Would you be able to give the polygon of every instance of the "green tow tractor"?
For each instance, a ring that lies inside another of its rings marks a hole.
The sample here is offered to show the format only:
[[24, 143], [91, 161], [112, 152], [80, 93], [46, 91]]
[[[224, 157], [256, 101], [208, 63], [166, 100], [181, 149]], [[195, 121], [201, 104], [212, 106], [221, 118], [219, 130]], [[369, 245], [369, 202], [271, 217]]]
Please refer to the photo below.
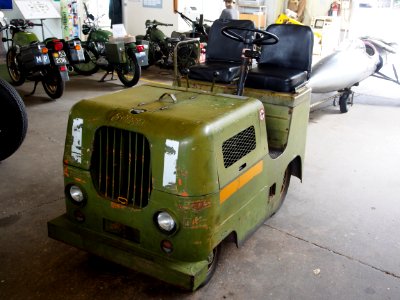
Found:
[[[246, 81], [253, 78], [248, 64], [261, 53], [251, 50], [255, 44], [261, 47], [272, 47], [277, 41], [276, 35], [247, 26], [249, 21], [233, 20], [214, 22], [210, 32], [206, 63], [189, 69], [188, 75], [171, 86], [150, 84], [79, 102], [72, 109], [69, 116], [63, 164], [64, 170], [66, 213], [48, 222], [48, 233], [50, 237], [169, 283], [193, 291], [207, 283], [211, 278], [216, 268], [223, 241], [233, 239], [239, 247], [261, 225], [280, 208], [288, 190], [291, 175], [302, 178], [310, 100], [310, 91], [305, 85], [306, 77], [286, 91], [273, 91], [262, 85], [244, 88]], [[224, 57], [230, 48], [236, 56], [236, 62], [214, 63], [212, 57], [220, 47], [219, 42], [224, 44]], [[196, 78], [198, 67], [204, 72], [198, 75], [211, 74], [211, 81]], [[233, 73], [233, 80], [223, 81], [224, 76]], [[289, 76], [303, 76], [303, 70]], [[214, 35], [221, 35], [221, 30], [226, 33], [217, 39]], [[258, 32], [258, 38], [254, 40], [254, 32]]]

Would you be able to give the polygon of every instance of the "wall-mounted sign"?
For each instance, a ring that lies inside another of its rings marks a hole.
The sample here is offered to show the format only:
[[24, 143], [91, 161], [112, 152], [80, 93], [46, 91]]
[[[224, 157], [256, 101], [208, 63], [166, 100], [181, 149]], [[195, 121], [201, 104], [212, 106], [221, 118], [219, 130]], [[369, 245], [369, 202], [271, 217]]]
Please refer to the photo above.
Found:
[[57, 19], [61, 18], [60, 14], [53, 5], [52, 1], [48, 0], [14, 0], [17, 6], [25, 19]]
[[162, 0], [143, 0], [143, 7], [156, 8], [162, 8]]

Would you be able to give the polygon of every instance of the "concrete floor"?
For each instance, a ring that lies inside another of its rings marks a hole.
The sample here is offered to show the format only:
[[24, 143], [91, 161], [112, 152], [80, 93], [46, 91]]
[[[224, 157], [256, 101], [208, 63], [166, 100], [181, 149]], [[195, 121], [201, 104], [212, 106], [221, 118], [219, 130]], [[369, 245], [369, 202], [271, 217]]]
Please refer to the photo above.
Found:
[[[57, 101], [49, 99], [40, 86], [34, 96], [25, 97], [29, 121], [29, 129], [23, 145], [12, 157], [0, 163], [0, 283], [0, 299], [200, 299], [400, 299], [400, 154], [400, 86], [373, 78], [367, 79], [358, 87], [354, 105], [347, 114], [340, 114], [339, 109], [328, 103], [313, 111], [310, 116], [303, 184], [293, 179], [285, 202], [280, 211], [263, 225], [239, 250], [232, 244], [226, 244], [215, 276], [209, 284], [195, 293], [186, 293], [146, 276], [108, 262], [96, 259], [84, 252], [48, 238], [46, 222], [64, 212], [62, 163], [63, 147], [69, 108], [79, 100], [125, 89], [119, 82], [97, 83], [98, 75], [89, 77], [74, 76], [67, 84], [65, 95]], [[151, 69], [143, 73], [143, 78], [154, 80], [159, 69]], [[25, 94], [33, 85], [27, 83], [17, 90]], [[163, 78], [169, 80], [168, 71]]]

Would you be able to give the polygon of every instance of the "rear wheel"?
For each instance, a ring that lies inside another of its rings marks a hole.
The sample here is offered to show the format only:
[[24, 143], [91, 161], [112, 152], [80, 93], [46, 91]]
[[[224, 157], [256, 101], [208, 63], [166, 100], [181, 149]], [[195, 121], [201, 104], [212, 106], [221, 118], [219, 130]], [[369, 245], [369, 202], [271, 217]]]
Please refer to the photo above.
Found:
[[127, 59], [127, 63], [119, 65], [117, 68], [117, 73], [120, 80], [125, 86], [130, 87], [131, 87], [137, 84], [140, 78], [141, 74], [141, 69], [137, 60], [135, 53], [132, 52], [134, 51], [128, 51]]
[[100, 67], [96, 64], [97, 58], [97, 57], [96, 53], [84, 46], [83, 49], [84, 51], [85, 61], [84, 63], [76, 64], [73, 66], [76, 73], [80, 75], [83, 75], [88, 76], [98, 72], [99, 68]]
[[63, 80], [59, 71], [55, 69], [50, 69], [42, 81], [42, 84], [45, 91], [48, 96], [53, 99], [57, 99], [61, 97], [63, 94], [65, 86], [65, 82]]
[[281, 207], [286, 197], [290, 183], [291, 176], [291, 172], [290, 165], [285, 171], [280, 191], [278, 196], [276, 208], [273, 214], [275, 214]]
[[347, 104], [348, 104], [349, 93], [345, 92], [340, 96], [339, 100], [339, 104], [340, 110], [341, 113], [345, 113], [348, 112]]
[[26, 134], [28, 123], [24, 104], [21, 98], [14, 88], [1, 78], [0, 81], [0, 161], [12, 155], [17, 150], [24, 140]]
[[17, 53], [15, 48], [10, 48], [7, 53], [7, 69], [13, 85], [17, 86], [22, 85], [25, 81], [25, 77], [21, 71], [17, 60]]

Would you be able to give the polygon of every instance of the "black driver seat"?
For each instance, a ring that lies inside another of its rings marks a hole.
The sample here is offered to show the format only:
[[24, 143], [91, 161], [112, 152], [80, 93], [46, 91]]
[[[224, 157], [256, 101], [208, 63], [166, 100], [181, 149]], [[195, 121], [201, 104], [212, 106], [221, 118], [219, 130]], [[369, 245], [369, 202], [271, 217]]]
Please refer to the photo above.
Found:
[[275, 34], [279, 39], [279, 43], [272, 45], [266, 45], [261, 48], [261, 56], [258, 62], [258, 66], [250, 70], [248, 74], [245, 86], [258, 89], [265, 89], [280, 92], [294, 92], [296, 88], [304, 84], [310, 78], [311, 72], [313, 45], [313, 33], [311, 27], [291, 24], [271, 24], [265, 31]]
[[[188, 75], [190, 79], [213, 82], [215, 76], [215, 82], [224, 83], [229, 83], [239, 77], [242, 51], [245, 45], [226, 37], [221, 33], [221, 29], [227, 26], [241, 27], [247, 29], [254, 29], [254, 23], [249, 20], [225, 20], [219, 19], [214, 21], [209, 33], [206, 52], [206, 59], [205, 63], [195, 65], [190, 67]], [[249, 37], [254, 33], [243, 31], [238, 31], [232, 30], [243, 36]]]

